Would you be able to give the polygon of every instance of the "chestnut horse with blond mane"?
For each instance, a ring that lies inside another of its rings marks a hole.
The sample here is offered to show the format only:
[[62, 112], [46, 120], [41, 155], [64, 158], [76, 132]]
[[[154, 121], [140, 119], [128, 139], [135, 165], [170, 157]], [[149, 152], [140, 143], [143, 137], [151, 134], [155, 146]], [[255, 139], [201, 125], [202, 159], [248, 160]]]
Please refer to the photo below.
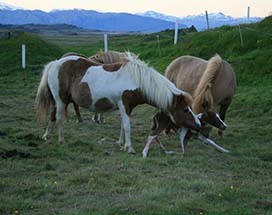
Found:
[[[172, 61], [167, 68], [165, 72], [165, 76], [179, 88], [185, 91], [190, 93], [193, 97], [193, 103], [192, 107], [193, 111], [197, 114], [203, 112], [207, 110], [217, 111], [218, 107], [220, 117], [224, 122], [227, 109], [232, 101], [232, 99], [236, 91], [236, 77], [234, 72], [230, 64], [223, 60], [218, 54], [208, 60], [208, 61], [197, 57], [191, 56], [182, 56]], [[218, 129], [218, 134], [222, 137], [222, 130]]]
[[65, 107], [72, 101], [79, 106], [95, 112], [106, 112], [119, 109], [121, 117], [121, 128], [120, 137], [124, 136], [124, 150], [128, 150], [129, 153], [135, 153], [131, 143], [131, 131], [130, 116], [133, 109], [140, 104], [149, 104], [163, 111], [170, 117], [173, 122], [179, 126], [184, 126], [190, 129], [199, 130], [201, 125], [199, 120], [190, 108], [192, 101], [191, 95], [175, 87], [175, 85], [154, 69], [127, 52], [126, 62], [114, 64], [97, 64], [84, 57], [71, 55], [48, 63], [45, 67], [43, 73], [37, 92], [36, 101], [37, 117], [46, 116], [51, 106], [52, 107], [51, 116], [49, 123], [43, 137], [47, 142], [51, 142], [51, 137], [55, 123], [58, 129], [58, 141], [60, 144], [64, 141], [63, 130], [63, 126], [65, 115]]

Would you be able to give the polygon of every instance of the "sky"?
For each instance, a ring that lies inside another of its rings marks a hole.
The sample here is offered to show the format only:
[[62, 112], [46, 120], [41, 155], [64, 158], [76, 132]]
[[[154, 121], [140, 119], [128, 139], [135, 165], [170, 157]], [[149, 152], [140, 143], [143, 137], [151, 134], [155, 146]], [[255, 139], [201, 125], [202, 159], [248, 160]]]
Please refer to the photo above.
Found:
[[195, 15], [206, 12], [211, 13], [222, 12], [226, 15], [229, 15], [235, 17], [247, 17], [247, 8], [250, 7], [250, 17], [264, 17], [272, 15], [272, 0], [0, 0], [2, 2], [32, 10], [39, 9], [47, 12], [54, 9], [71, 9], [78, 8], [76, 9], [96, 10], [102, 12], [118, 12], [139, 13], [151, 10], [169, 15], [180, 17], [191, 15]]

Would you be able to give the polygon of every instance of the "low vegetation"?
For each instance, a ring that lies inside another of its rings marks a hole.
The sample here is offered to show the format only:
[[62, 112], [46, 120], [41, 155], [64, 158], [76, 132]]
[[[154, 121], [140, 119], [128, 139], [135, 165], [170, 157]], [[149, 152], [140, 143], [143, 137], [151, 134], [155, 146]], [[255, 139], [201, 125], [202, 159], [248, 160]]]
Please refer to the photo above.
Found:
[[[140, 54], [140, 58], [147, 62], [162, 73], [167, 65], [178, 56], [189, 54], [208, 59], [217, 53], [232, 64], [237, 76], [238, 89], [226, 118], [228, 126], [223, 138], [217, 142], [231, 151], [231, 154], [223, 154], [197, 141], [190, 141], [188, 155], [183, 157], [176, 135], [168, 137], [162, 135], [161, 139], [167, 148], [179, 152], [172, 155], [165, 155], [157, 145], [153, 145], [148, 158], [143, 159], [141, 153], [150, 129], [152, 116], [157, 111], [153, 108], [145, 105], [137, 107], [132, 116], [132, 142], [138, 154], [132, 156], [120, 150], [116, 142], [119, 137], [120, 121], [118, 112], [106, 114], [106, 124], [96, 124], [91, 121], [91, 113], [81, 110], [84, 119], [83, 123], [77, 124], [72, 106], [69, 110], [69, 118], [64, 127], [66, 142], [58, 146], [56, 134], [52, 145], [47, 145], [40, 139], [46, 125], [35, 121], [34, 100], [43, 65], [69, 51], [79, 52], [89, 56], [103, 49], [103, 35], [93, 37], [84, 35], [59, 35], [47, 34], [40, 35], [25, 33], [17, 34], [9, 39], [0, 38], [0, 143], [0, 214], [65, 214], [69, 215], [106, 214], [199, 214], [207, 215], [232, 214], [271, 214], [272, 208], [272, 153], [271, 149], [272, 141], [272, 102], [271, 98], [272, 86], [272, 16], [259, 23], [240, 26], [242, 39], [237, 26], [231, 27], [227, 26], [207, 31], [180, 35], [177, 46], [173, 46], [173, 31], [168, 31], [145, 35], [109, 35], [109, 50], [130, 51]], [[27, 67], [24, 71], [21, 67], [21, 43], [27, 44]], [[216, 140], [216, 131], [212, 131], [212, 138]]]

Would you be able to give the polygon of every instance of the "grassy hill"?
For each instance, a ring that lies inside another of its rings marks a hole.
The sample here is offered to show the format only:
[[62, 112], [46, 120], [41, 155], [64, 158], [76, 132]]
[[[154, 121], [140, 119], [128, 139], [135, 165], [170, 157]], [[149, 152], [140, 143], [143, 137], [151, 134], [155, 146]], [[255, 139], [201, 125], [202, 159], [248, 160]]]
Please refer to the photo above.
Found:
[[[43, 65], [69, 51], [80, 52], [89, 56], [103, 49], [103, 35], [94, 37], [83, 35], [38, 35], [26, 33], [17, 33], [9, 39], [0, 38], [0, 157], [0, 214], [75, 214], [79, 215], [92, 214], [206, 214], [214, 215], [225, 214], [270, 214], [272, 209], [272, 196], [271, 175], [272, 162], [271, 139], [272, 101], [271, 96], [272, 84], [272, 16], [259, 23], [243, 25], [239, 28], [226, 26], [212, 30], [184, 35], [179, 34], [178, 45], [173, 45], [173, 31], [168, 31], [145, 35], [109, 35], [109, 49], [123, 51], [129, 50], [138, 54], [144, 60], [161, 72], [176, 57], [189, 54], [208, 59], [217, 53], [232, 64], [237, 75], [238, 89], [226, 118], [229, 126], [218, 143], [231, 151], [231, 154], [222, 154], [196, 141], [191, 141], [189, 145], [189, 154], [184, 157], [179, 153], [170, 156], [161, 152], [158, 146], [153, 145], [147, 159], [141, 158], [141, 151], [149, 132], [151, 119], [156, 110], [146, 105], [137, 107], [132, 116], [132, 142], [138, 154], [132, 156], [120, 150], [115, 141], [119, 138], [120, 121], [118, 111], [106, 115], [106, 124], [97, 125], [90, 121], [91, 115], [87, 111], [81, 110], [85, 121], [81, 124], [76, 123], [73, 109], [69, 108], [69, 120], [64, 127], [66, 142], [59, 146], [55, 135], [53, 145], [47, 145], [40, 139], [46, 125], [36, 122], [33, 104]], [[177, 136], [163, 137], [160, 138], [167, 148], [179, 152], [180, 148]], [[27, 69], [21, 69], [21, 43], [27, 45]], [[211, 137], [217, 138], [214, 130]]]

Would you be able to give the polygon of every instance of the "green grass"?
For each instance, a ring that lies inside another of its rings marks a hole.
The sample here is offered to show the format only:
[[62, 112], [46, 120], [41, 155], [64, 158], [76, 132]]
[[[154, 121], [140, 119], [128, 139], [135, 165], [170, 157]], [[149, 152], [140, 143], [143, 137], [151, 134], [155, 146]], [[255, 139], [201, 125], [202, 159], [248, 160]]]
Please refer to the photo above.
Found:
[[[157, 110], [146, 105], [137, 107], [132, 115], [132, 141], [137, 153], [134, 157], [122, 151], [115, 142], [119, 138], [120, 121], [118, 112], [106, 114], [106, 124], [98, 125], [90, 121], [91, 114], [84, 110], [80, 110], [85, 121], [81, 124], [75, 123], [75, 115], [71, 105], [69, 112], [69, 122], [64, 123], [65, 143], [58, 146], [56, 134], [52, 145], [46, 144], [40, 139], [46, 125], [35, 122], [34, 101], [42, 67], [47, 62], [57, 58], [67, 51], [75, 51], [90, 55], [103, 48], [103, 41], [93, 39], [79, 40], [64, 37], [60, 42], [58, 37], [43, 38], [34, 35], [24, 34], [10, 40], [0, 39], [0, 69], [0, 153], [15, 149], [20, 153], [10, 158], [0, 158], [0, 214], [26, 214], [30, 215], [57, 214], [73, 215], [102, 214], [189, 214], [221, 215], [230, 214], [238, 215], [272, 214], [272, 186], [271, 181], [272, 155], [271, 144], [272, 136], [271, 63], [271, 18], [261, 23], [243, 26], [260, 32], [253, 38], [251, 33], [244, 35], [244, 47], [241, 48], [237, 27], [225, 27], [184, 36], [180, 36], [178, 45], [173, 47], [172, 32], [164, 32], [148, 35], [111, 35], [109, 41], [109, 48], [120, 51], [129, 50], [139, 54], [141, 58], [162, 72], [175, 57], [186, 54], [193, 54], [207, 59], [217, 52], [232, 64], [238, 77], [238, 89], [226, 118], [229, 127], [225, 131], [223, 139], [217, 140], [219, 144], [232, 151], [232, 154], [223, 154], [197, 141], [190, 141], [188, 155], [184, 157], [179, 153], [172, 155], [166, 155], [154, 144], [147, 159], [142, 158], [141, 153], [150, 129], [152, 116]], [[161, 139], [167, 148], [180, 152], [178, 138], [174, 135], [167, 137], [162, 135]], [[23, 71], [20, 67], [20, 43], [28, 43], [27, 69]], [[262, 37], [263, 45], [258, 45], [259, 37]], [[216, 130], [211, 135], [216, 139]], [[157, 35], [159, 35], [160, 43], [159, 48]]]

